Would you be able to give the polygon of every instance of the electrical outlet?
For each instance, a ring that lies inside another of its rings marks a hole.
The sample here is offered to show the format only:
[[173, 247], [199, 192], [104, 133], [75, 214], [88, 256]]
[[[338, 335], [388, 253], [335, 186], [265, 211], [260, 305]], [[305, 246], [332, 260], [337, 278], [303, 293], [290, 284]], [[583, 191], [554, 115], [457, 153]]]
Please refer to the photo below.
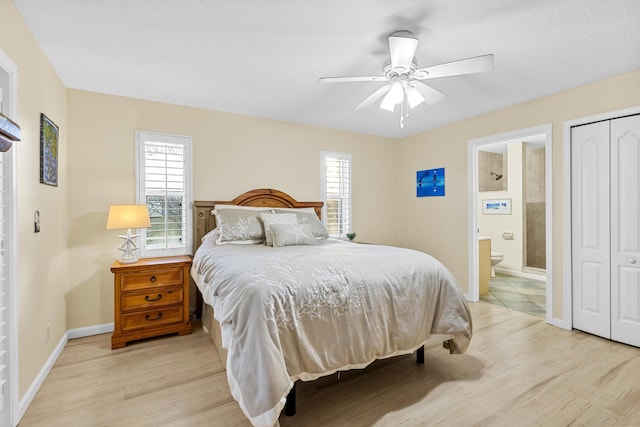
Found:
[[50, 336], [50, 326], [48, 323], [45, 327], [45, 342], [49, 342]]

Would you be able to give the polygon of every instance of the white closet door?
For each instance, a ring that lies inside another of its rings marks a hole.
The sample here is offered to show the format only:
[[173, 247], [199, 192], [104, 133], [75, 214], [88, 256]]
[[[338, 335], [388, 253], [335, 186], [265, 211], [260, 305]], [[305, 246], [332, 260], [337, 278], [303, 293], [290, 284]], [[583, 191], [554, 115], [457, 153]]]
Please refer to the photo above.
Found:
[[609, 199], [610, 195], [609, 176], [609, 122], [606, 121], [572, 128], [571, 134], [572, 190], [572, 243], [573, 327], [606, 338], [610, 338], [610, 219]]
[[611, 339], [640, 347], [640, 171], [640, 115], [611, 120]]

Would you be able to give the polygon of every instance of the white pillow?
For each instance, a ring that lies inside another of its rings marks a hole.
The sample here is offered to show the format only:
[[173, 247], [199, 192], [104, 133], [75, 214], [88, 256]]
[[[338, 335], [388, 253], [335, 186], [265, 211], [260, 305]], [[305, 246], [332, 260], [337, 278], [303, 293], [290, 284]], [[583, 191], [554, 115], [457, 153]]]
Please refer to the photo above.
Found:
[[261, 218], [263, 222], [265, 231], [265, 238], [267, 246], [273, 246], [273, 235], [271, 231], [271, 226], [274, 224], [297, 224], [297, 216], [292, 213], [283, 213], [279, 214], [273, 213], [261, 213]]
[[279, 208], [272, 208], [275, 214], [276, 210], [277, 211], [281, 213], [294, 213], [299, 212], [310, 213], [315, 215], [315, 210], [313, 207], [295, 208], [283, 208], [277, 207]]
[[216, 224], [219, 224], [218, 219], [218, 212], [226, 210], [235, 210], [258, 211], [270, 211], [269, 208], [258, 207], [248, 206], [228, 205], [216, 204], [211, 212], [216, 218]]
[[215, 244], [217, 239], [220, 237], [220, 232], [218, 228], [216, 227], [201, 238], [201, 243], [206, 243], [210, 242]]
[[220, 237], [216, 240], [216, 244], [237, 243], [245, 244], [262, 243], [265, 239], [264, 228], [259, 214], [270, 210], [257, 208], [249, 209], [246, 207], [238, 207], [223, 205], [215, 207], [214, 211], [216, 218], [216, 225], [220, 233]]
[[294, 245], [317, 245], [318, 243], [312, 232], [311, 227], [307, 224], [272, 224], [270, 230], [273, 236], [273, 247], [275, 248]]
[[298, 223], [303, 224], [308, 224], [310, 227], [314, 236], [315, 237], [321, 239], [329, 238], [329, 234], [327, 230], [325, 225], [320, 221], [313, 208], [288, 209], [274, 208], [273, 211], [277, 213], [294, 212], [297, 217]]
[[244, 206], [239, 205], [235, 205], [215, 204], [214, 209], [220, 210], [229, 209], [250, 210], [260, 211], [265, 210], [269, 210], [269, 208], [267, 207]]

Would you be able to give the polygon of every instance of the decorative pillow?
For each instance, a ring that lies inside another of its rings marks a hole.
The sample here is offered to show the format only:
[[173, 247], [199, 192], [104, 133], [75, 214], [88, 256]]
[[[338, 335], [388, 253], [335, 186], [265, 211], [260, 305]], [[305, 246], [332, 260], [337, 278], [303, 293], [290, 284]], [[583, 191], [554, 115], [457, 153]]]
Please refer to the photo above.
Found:
[[214, 211], [216, 210], [220, 211], [221, 210], [229, 209], [240, 210], [246, 210], [261, 211], [268, 210], [270, 209], [266, 207], [244, 206], [236, 205], [232, 205], [216, 204], [214, 207]]
[[318, 243], [312, 232], [311, 227], [307, 224], [272, 224], [270, 228], [273, 235], [273, 247], [275, 248], [293, 245], [317, 245]]
[[213, 210], [216, 217], [216, 225], [220, 232], [220, 235], [215, 244], [236, 243], [247, 244], [260, 243], [264, 242], [265, 238], [264, 230], [260, 214], [264, 212], [269, 212], [269, 209], [247, 209], [247, 207], [239, 207], [237, 210], [232, 207], [225, 207], [217, 207]]
[[314, 214], [315, 216], [315, 209], [312, 207], [305, 207], [301, 208], [272, 208], [272, 210], [277, 211], [279, 212], [277, 213], [297, 213], [301, 212]]
[[313, 208], [287, 209], [276, 208], [272, 210], [277, 213], [293, 212], [297, 216], [298, 224], [305, 224], [309, 225], [312, 231], [314, 237], [319, 238], [328, 238], [329, 234], [324, 224], [320, 221]]
[[265, 232], [266, 244], [269, 246], [273, 246], [273, 235], [270, 229], [271, 225], [276, 224], [297, 224], [297, 216], [292, 213], [283, 213], [279, 214], [273, 213], [261, 213], [261, 218], [264, 224]]
[[237, 210], [252, 211], [269, 211], [269, 208], [257, 207], [249, 206], [227, 205], [216, 204], [211, 212], [216, 218], [216, 224], [219, 224], [219, 220], [218, 215], [219, 212], [225, 210], [234, 210], [239, 211]]
[[201, 243], [206, 243], [210, 242], [215, 244], [217, 239], [220, 237], [220, 232], [218, 228], [216, 227], [201, 238]]

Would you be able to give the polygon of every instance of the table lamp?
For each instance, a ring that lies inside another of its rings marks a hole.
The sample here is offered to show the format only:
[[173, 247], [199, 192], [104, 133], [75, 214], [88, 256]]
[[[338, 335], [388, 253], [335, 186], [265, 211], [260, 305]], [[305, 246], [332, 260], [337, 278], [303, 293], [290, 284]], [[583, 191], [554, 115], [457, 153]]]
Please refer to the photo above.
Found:
[[109, 211], [106, 229], [127, 229], [127, 234], [117, 236], [125, 240], [120, 249], [123, 253], [120, 262], [125, 264], [134, 263], [138, 261], [136, 254], [137, 246], [134, 239], [140, 235], [131, 233], [131, 228], [149, 228], [151, 225], [147, 205], [112, 205]]

